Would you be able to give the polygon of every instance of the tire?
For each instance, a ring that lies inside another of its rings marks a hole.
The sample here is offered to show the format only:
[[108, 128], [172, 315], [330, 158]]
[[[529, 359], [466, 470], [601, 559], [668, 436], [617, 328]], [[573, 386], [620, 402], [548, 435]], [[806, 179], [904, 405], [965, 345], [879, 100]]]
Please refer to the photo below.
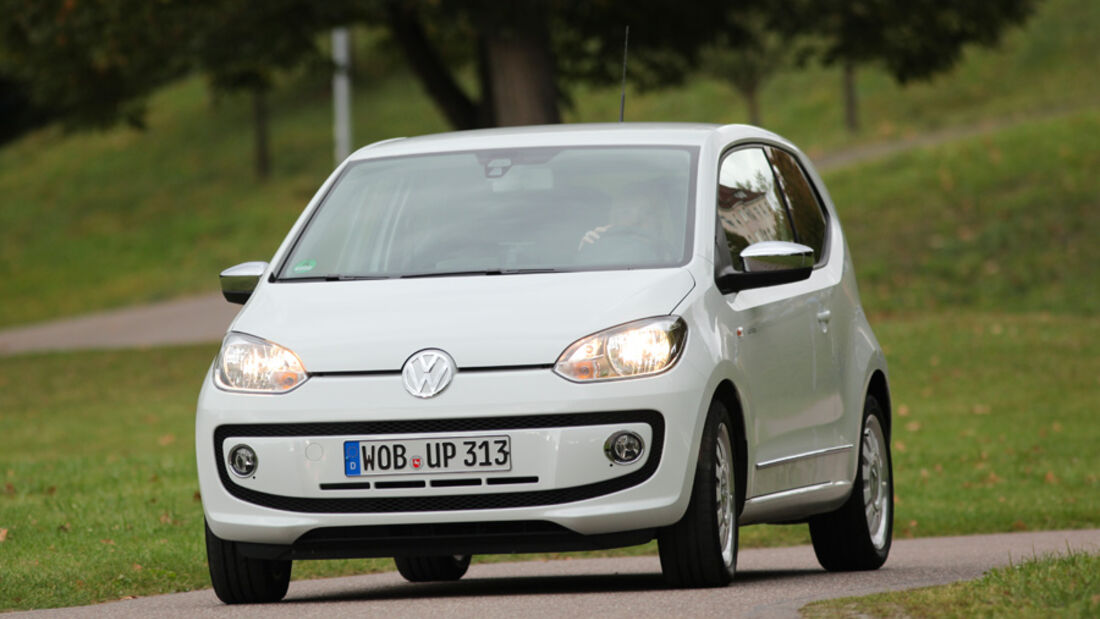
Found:
[[471, 555], [448, 555], [446, 556], [413, 556], [395, 557], [394, 560], [399, 573], [409, 582], [452, 581], [460, 579], [466, 572], [471, 560]]
[[810, 519], [810, 530], [815, 553], [821, 566], [829, 571], [853, 571], [877, 569], [887, 560], [892, 540], [894, 507], [893, 502], [894, 492], [890, 446], [885, 432], [884, 413], [875, 397], [868, 395], [865, 403], [861, 436], [859, 461], [852, 492], [848, 500], [836, 511]]
[[658, 543], [662, 572], [669, 585], [682, 588], [718, 587], [727, 585], [735, 574], [739, 535], [737, 523], [736, 480], [737, 455], [734, 448], [736, 432], [727, 411], [718, 401], [711, 404], [704, 430], [694, 477], [690, 501], [686, 512], [679, 522], [658, 531]]
[[239, 552], [237, 543], [220, 539], [212, 533], [209, 526], [205, 526], [205, 537], [210, 576], [217, 597], [226, 604], [268, 603], [280, 601], [286, 594], [291, 574], [292, 562], [288, 560], [268, 560], [246, 557]]

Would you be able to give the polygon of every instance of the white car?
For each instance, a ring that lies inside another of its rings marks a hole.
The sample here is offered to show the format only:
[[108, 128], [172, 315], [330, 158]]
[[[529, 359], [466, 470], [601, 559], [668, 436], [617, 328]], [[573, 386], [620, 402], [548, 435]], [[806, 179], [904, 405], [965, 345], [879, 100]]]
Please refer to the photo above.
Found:
[[496, 129], [392, 140], [364, 147], [339, 166], [310, 202], [270, 262], [244, 263], [221, 273], [225, 298], [243, 305], [199, 394], [196, 445], [210, 571], [216, 594], [227, 603], [279, 601], [286, 593], [293, 559], [393, 556], [399, 572], [412, 582], [461, 578], [473, 554], [599, 549], [658, 541], [662, 571], [673, 587], [723, 586], [735, 575], [739, 525], [809, 522], [817, 558], [827, 570], [875, 569], [886, 560], [892, 538], [893, 494], [890, 451], [890, 399], [885, 359], [861, 308], [853, 266], [832, 201], [808, 158], [776, 134], [743, 125], [629, 123]]

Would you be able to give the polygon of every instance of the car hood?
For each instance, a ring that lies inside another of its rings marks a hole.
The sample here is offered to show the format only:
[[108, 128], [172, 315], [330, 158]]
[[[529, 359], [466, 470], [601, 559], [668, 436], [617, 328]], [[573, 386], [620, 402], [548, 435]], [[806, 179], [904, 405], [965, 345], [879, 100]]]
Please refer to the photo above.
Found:
[[669, 313], [694, 287], [694, 278], [684, 269], [649, 270], [448, 277], [360, 281], [263, 283], [229, 328], [257, 336], [294, 350], [310, 373], [339, 372], [397, 371], [413, 353], [429, 347], [448, 351], [460, 369], [553, 364], [568, 345], [583, 336], [632, 320]]

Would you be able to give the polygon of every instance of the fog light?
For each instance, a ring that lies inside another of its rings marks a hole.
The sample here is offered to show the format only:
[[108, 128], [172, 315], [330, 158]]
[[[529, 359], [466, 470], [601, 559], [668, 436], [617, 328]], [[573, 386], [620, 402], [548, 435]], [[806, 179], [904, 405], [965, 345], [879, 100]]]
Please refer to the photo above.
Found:
[[229, 453], [229, 461], [231, 470], [239, 477], [248, 477], [253, 475], [257, 467], [258, 458], [251, 447], [242, 444], [232, 448]]
[[644, 450], [644, 440], [637, 434], [630, 431], [621, 431], [612, 435], [605, 441], [604, 450], [607, 457], [616, 464], [629, 464], [639, 460]]

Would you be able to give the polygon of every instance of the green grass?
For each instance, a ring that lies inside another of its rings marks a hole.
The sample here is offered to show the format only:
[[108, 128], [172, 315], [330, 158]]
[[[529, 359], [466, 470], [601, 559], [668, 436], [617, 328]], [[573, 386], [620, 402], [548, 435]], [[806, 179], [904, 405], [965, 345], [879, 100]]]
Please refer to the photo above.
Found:
[[1072, 553], [1065, 556], [1037, 557], [1016, 565], [992, 570], [978, 580], [944, 586], [817, 602], [802, 608], [801, 615], [808, 617], [979, 617], [1096, 617], [1100, 612], [1100, 556], [1081, 553]]
[[[207, 587], [201, 511], [194, 461], [193, 413], [197, 390], [216, 350], [212, 345], [165, 349], [30, 355], [0, 359], [0, 473], [5, 491], [0, 495], [0, 528], [8, 531], [0, 547], [0, 610], [62, 606]], [[1100, 318], [1070, 316], [964, 314], [882, 320], [875, 329], [889, 348], [896, 411], [893, 440], [897, 489], [896, 536], [903, 537], [1100, 526], [1100, 463], [1095, 449], [1100, 433], [1092, 415], [1100, 379], [1095, 342]], [[390, 560], [297, 562], [295, 579], [393, 569]], [[806, 525], [746, 527], [741, 533], [744, 548], [808, 542]], [[600, 554], [653, 553], [653, 544]]]
[[[148, 132], [121, 128], [99, 133], [68, 135], [49, 127], [0, 150], [0, 327], [215, 290], [217, 272], [233, 263], [270, 256], [295, 218], [332, 168], [329, 87], [325, 80], [307, 76], [285, 79], [272, 104], [273, 179], [257, 184], [251, 173], [251, 126], [248, 101], [234, 96], [212, 101], [200, 79], [187, 80], [163, 90], [151, 100]], [[902, 89], [872, 66], [859, 74], [865, 131], [851, 137], [842, 129], [838, 71], [813, 67], [783, 72], [763, 90], [765, 125], [786, 135], [813, 154], [857, 143], [899, 138], [922, 131], [1092, 107], [1100, 100], [1100, 37], [1100, 4], [1086, 0], [1047, 0], [1024, 28], [1011, 30], [1000, 48], [969, 50], [954, 72]], [[909, 193], [893, 196], [894, 187], [879, 181], [874, 206], [892, 214], [903, 208], [952, 218], [944, 221], [905, 219], [923, 225], [906, 237], [911, 244], [932, 242], [920, 234], [935, 223], [947, 245], [930, 260], [935, 269], [994, 269], [1001, 256], [954, 266], [953, 239], [969, 236], [954, 220], [978, 232], [972, 219], [993, 209], [1011, 219], [988, 232], [1016, 249], [1019, 232], [1001, 233], [999, 226], [1015, 227], [1024, 207], [1042, 203], [1041, 217], [1079, 206], [1083, 196], [1097, 196], [1096, 179], [1085, 172], [1096, 167], [1094, 115], [1062, 129], [1072, 139], [1068, 156], [1051, 140], [1038, 158], [1016, 143], [997, 146], [1006, 161], [980, 143], [956, 155], [950, 166], [941, 165], [938, 152], [894, 161], [892, 169], [874, 168], [891, 176], [904, 165], [912, 176]], [[355, 143], [447, 130], [443, 120], [408, 74], [376, 75], [358, 81], [354, 104]], [[632, 120], [745, 121], [744, 105], [729, 86], [716, 80], [690, 78], [684, 87], [630, 96], [627, 115]], [[1072, 212], [1062, 229], [1035, 228], [1043, 237], [1023, 236], [1023, 244], [1056, 243], [1045, 252], [1044, 270], [1032, 277], [1045, 284], [1051, 277], [1082, 281], [1081, 273], [1064, 269], [1062, 242], [1076, 246], [1078, 232], [1095, 234], [1095, 208]], [[837, 175], [835, 191], [846, 222], [853, 220], [853, 244], [860, 259], [866, 241], [891, 242], [902, 235], [886, 234], [878, 213], [868, 213], [861, 233], [858, 206], [868, 176], [854, 171]], [[618, 99], [616, 91], [581, 89], [568, 122], [614, 120]], [[863, 261], [879, 308], [896, 309], [884, 301], [909, 285], [882, 282], [911, 278], [911, 272], [890, 272]], [[1008, 287], [992, 299], [1016, 298], [1015, 281], [1024, 266], [1017, 261], [1002, 265], [998, 276]], [[1090, 258], [1092, 244], [1084, 244], [1070, 259], [1072, 269]], [[921, 294], [909, 293], [901, 308], [920, 306]], [[1042, 285], [1030, 300], [1029, 309], [1042, 304]], [[991, 189], [1009, 205], [984, 199]], [[1068, 287], [1054, 293], [1068, 296], [1079, 291]], [[974, 167], [992, 168], [990, 174], [975, 174]], [[1024, 132], [1017, 140], [1035, 139]]]
[[952, 310], [961, 306], [989, 311], [1027, 312], [1044, 311], [1094, 315], [1100, 310], [1100, 247], [1095, 241], [1100, 235], [1100, 151], [1100, 113], [1099, 109], [1006, 129], [984, 137], [968, 139], [929, 149], [921, 149], [825, 175], [843, 223], [858, 273], [865, 307], [872, 313], [905, 313]]

